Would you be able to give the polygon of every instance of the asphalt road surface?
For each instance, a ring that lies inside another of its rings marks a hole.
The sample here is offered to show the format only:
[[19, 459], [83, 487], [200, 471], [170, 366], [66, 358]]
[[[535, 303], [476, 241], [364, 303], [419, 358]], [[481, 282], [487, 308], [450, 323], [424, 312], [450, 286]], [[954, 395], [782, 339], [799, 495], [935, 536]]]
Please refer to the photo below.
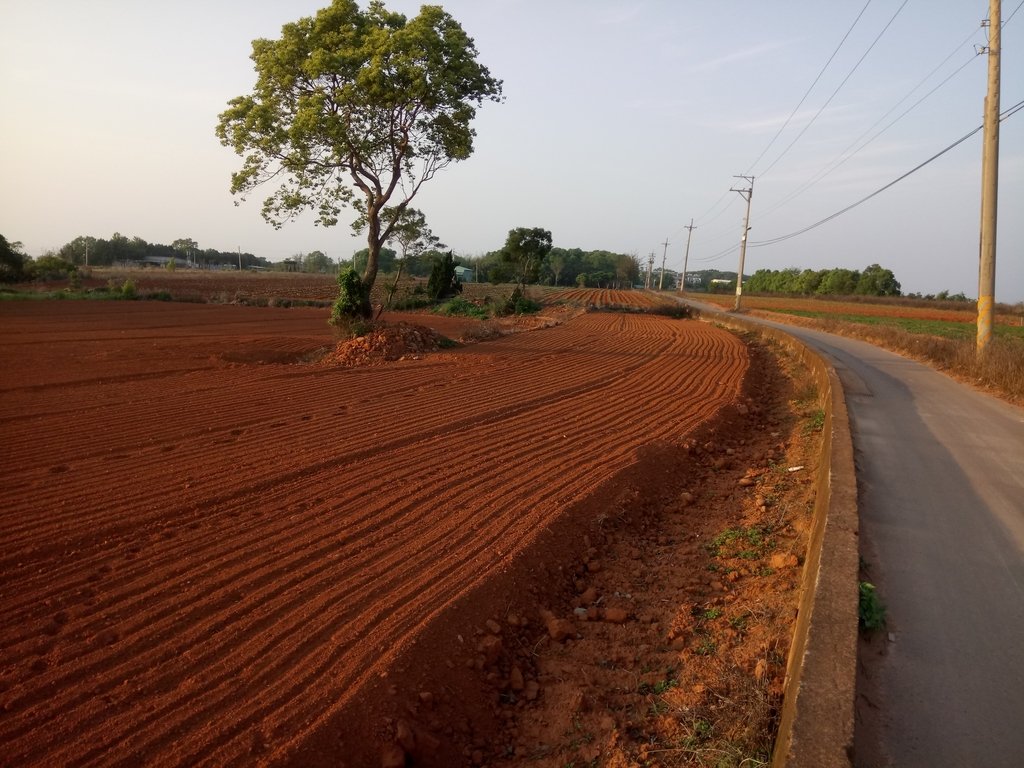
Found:
[[845, 389], [854, 446], [860, 519], [861, 556], [887, 610], [887, 629], [859, 645], [855, 765], [859, 767], [1024, 766], [1024, 411], [968, 387], [928, 367], [866, 343], [816, 331], [765, 321], [802, 339], [834, 365]]

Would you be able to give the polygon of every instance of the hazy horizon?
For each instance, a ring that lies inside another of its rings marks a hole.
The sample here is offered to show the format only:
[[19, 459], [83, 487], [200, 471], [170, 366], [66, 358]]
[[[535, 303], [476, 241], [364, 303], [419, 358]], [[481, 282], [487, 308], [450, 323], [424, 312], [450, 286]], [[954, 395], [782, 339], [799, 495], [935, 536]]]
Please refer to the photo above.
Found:
[[[655, 255], [659, 266], [667, 238], [667, 267], [681, 270], [688, 224], [694, 219], [689, 268], [736, 271], [744, 201], [729, 188], [745, 183], [736, 174], [755, 176], [746, 270], [889, 267], [907, 292], [977, 294], [981, 132], [884, 192], [825, 224], [771, 245], [757, 244], [792, 235], [866, 197], [951, 145], [981, 125], [987, 57], [974, 51], [986, 42], [987, 2], [875, 3], [861, 4], [829, 7], [801, 0], [781, 11], [763, 4], [612, 1], [454, 0], [442, 4], [475, 40], [481, 61], [504, 83], [505, 104], [486, 104], [477, 115], [475, 153], [426, 183], [412, 205], [423, 210], [433, 231], [459, 254], [478, 255], [501, 247], [509, 228], [549, 228], [558, 247]], [[166, 7], [112, 0], [84, 4], [61, 0], [13, 0], [0, 5], [0, 93], [8, 107], [0, 156], [0, 233], [37, 256], [83, 235], [108, 238], [115, 232], [161, 244], [189, 236], [205, 249], [242, 250], [275, 261], [317, 249], [342, 260], [366, 245], [351, 233], [346, 216], [332, 229], [315, 228], [309, 215], [276, 230], [261, 219], [259, 193], [237, 206], [228, 188], [241, 159], [218, 142], [213, 130], [229, 99], [250, 92], [255, 78], [249, 55], [253, 38], [279, 36], [281, 25], [316, 12], [325, 0], [182, 2]], [[996, 299], [1010, 304], [1024, 298], [1024, 115], [1002, 122]], [[1022, 101], [1024, 14], [1004, 5], [1002, 110]], [[419, 2], [394, 0], [386, 7], [413, 16]]]

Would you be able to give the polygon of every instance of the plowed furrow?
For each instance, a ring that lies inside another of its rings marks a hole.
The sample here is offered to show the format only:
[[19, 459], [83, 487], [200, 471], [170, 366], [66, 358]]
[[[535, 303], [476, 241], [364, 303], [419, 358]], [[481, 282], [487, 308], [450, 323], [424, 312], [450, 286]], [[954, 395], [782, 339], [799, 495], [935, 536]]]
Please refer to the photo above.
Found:
[[[0, 476], [15, 481], [12, 508], [0, 512], [1, 562], [18, 580], [19, 590], [1, 587], [0, 660], [6, 670], [0, 746], [19, 765], [245, 764], [264, 735], [284, 750], [352, 699], [371, 676], [382, 673], [432, 619], [528, 552], [537, 533], [611, 474], [629, 465], [638, 446], [655, 439], [681, 437], [736, 396], [747, 357], [736, 339], [712, 328], [651, 317], [597, 314], [566, 326], [463, 350], [444, 363], [343, 371], [241, 366], [191, 371], [175, 381], [183, 397], [168, 399], [160, 381], [129, 378], [98, 391], [100, 402], [120, 405], [119, 421], [97, 406], [73, 413], [49, 390], [23, 386], [16, 399], [26, 413], [4, 414], [16, 448], [33, 461]], [[288, 351], [300, 342], [283, 338], [263, 344], [266, 349]], [[82, 433], [111, 433], [102, 447]], [[57, 609], [69, 614], [50, 635]]]

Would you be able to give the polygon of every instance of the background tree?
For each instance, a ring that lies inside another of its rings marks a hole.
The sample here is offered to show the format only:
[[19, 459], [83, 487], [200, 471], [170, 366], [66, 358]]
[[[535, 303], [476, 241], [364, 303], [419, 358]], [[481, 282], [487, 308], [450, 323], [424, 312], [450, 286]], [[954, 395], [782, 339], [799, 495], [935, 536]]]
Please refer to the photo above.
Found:
[[303, 256], [303, 271], [309, 273], [326, 273], [332, 271], [332, 264], [330, 260], [322, 251], [315, 250]]
[[513, 276], [520, 287], [538, 280], [540, 267], [545, 257], [552, 250], [552, 236], [550, 231], [540, 228], [516, 228], [509, 231], [505, 244], [501, 251], [502, 260], [513, 267]]
[[883, 268], [877, 264], [872, 264], [865, 268], [862, 272], [855, 291], [858, 294], [882, 296], [899, 296], [902, 288], [891, 270]]
[[462, 285], [454, 269], [455, 265], [452, 252], [448, 252], [434, 262], [433, 268], [427, 284], [427, 294], [432, 301], [437, 301], [454, 296], [462, 292]]
[[560, 283], [560, 276], [567, 266], [569, 259], [568, 255], [564, 249], [558, 248], [552, 248], [548, 255], [547, 262], [548, 267], [553, 277], [553, 285], [558, 286]]
[[616, 285], [617, 288], [628, 288], [638, 282], [641, 269], [639, 259], [636, 253], [631, 254], [614, 254]]
[[283, 28], [280, 40], [254, 40], [252, 57], [258, 75], [253, 94], [232, 99], [216, 126], [219, 139], [243, 158], [243, 168], [232, 175], [232, 193], [244, 195], [272, 179], [281, 183], [263, 203], [263, 217], [277, 228], [307, 207], [316, 211], [318, 225], [334, 226], [343, 207], [350, 206], [358, 213], [352, 228], [367, 231], [368, 258], [360, 285], [369, 293], [377, 276], [379, 255], [406, 207], [426, 181], [452, 162], [468, 158], [473, 151], [471, 120], [484, 100], [500, 101], [501, 85], [478, 60], [474, 42], [454, 19], [438, 6], [424, 5], [413, 20], [387, 11], [379, 0], [372, 1], [364, 13], [353, 0], [334, 0], [330, 6]]
[[853, 294], [860, 279], [860, 272], [843, 268], [837, 268], [826, 272], [816, 292], [823, 295], [849, 295]]
[[409, 262], [410, 258], [416, 259], [429, 248], [433, 250], [443, 246], [427, 225], [424, 214], [415, 208], [406, 208], [402, 212], [392, 233], [392, 238], [402, 250], [401, 256], [397, 261], [397, 269], [391, 282], [387, 287], [385, 299], [378, 312], [378, 316], [390, 306], [399, 284], [403, 270]]
[[171, 243], [171, 247], [175, 250], [186, 263], [192, 263], [193, 261], [195, 252], [199, 250], [197, 242], [191, 238], [178, 238]]
[[[393, 249], [387, 248], [382, 248], [378, 256], [379, 271], [386, 273], [390, 272], [394, 269], [397, 253]], [[365, 273], [369, 257], [369, 250], [365, 248], [354, 253], [351, 261], [353, 269], [360, 273]]]
[[433, 233], [426, 222], [425, 216], [420, 210], [413, 208], [406, 208], [401, 213], [392, 231], [392, 239], [401, 249], [401, 263], [405, 263], [408, 258], [416, 258], [426, 251], [444, 249], [445, 245]]
[[23, 247], [20, 241], [10, 242], [0, 233], [0, 282], [16, 282], [24, 279], [24, 268], [27, 257], [23, 251]]

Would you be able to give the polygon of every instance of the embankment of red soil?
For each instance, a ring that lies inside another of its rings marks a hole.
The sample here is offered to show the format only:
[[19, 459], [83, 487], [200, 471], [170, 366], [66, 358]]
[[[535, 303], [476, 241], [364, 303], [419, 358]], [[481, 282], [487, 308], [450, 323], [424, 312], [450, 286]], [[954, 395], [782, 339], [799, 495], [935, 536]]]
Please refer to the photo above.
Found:
[[[500, 614], [487, 587], [520, 568], [546, 583], [580, 547], [552, 534], [634, 463], [641, 447], [690, 436], [739, 397], [748, 351], [736, 336], [700, 323], [638, 315], [588, 314], [564, 325], [383, 366], [336, 368], [310, 365], [337, 344], [320, 310], [119, 302], [0, 303], [4, 510], [0, 515], [0, 569], [0, 749], [13, 765], [334, 764], [380, 747], [373, 739], [389, 727], [376, 717], [379, 686], [429, 668], [444, 671], [465, 658], [429, 641], [446, 627], [489, 660], [494, 642], [470, 634], [478, 617]], [[465, 718], [435, 730], [428, 721], [422, 739], [442, 761], [486, 737], [491, 710], [475, 706], [471, 688], [418, 690], [421, 706], [448, 699], [470, 705]], [[488, 671], [477, 668], [477, 690], [486, 691]], [[517, 619], [538, 606], [524, 597]]]

